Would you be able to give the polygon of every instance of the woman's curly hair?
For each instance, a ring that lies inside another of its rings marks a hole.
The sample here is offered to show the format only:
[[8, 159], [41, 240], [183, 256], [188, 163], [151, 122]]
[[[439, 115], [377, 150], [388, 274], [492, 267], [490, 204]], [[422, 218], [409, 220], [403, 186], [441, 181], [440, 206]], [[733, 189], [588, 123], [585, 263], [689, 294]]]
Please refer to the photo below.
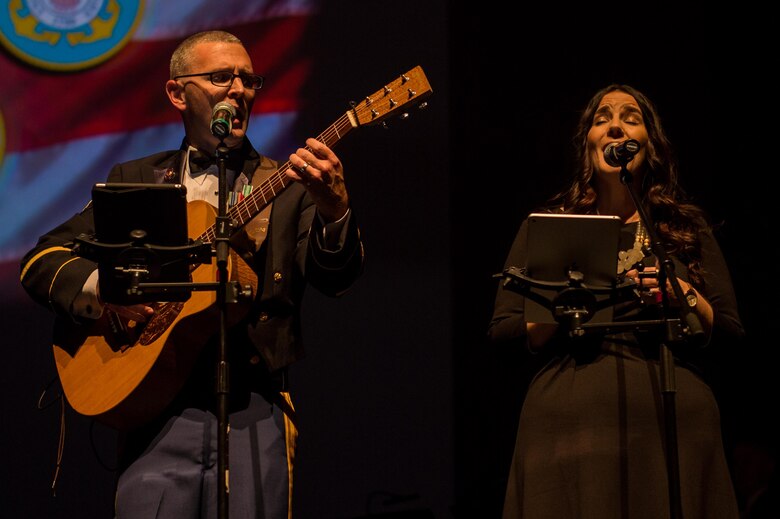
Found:
[[676, 256], [688, 266], [693, 283], [701, 283], [701, 245], [697, 236], [708, 224], [704, 211], [698, 206], [690, 202], [682, 187], [678, 183], [678, 167], [671, 144], [664, 131], [654, 105], [643, 93], [628, 85], [612, 84], [597, 92], [590, 100], [581, 115], [573, 141], [578, 162], [570, 186], [550, 199], [550, 205], [562, 209], [565, 213], [584, 214], [596, 214], [597, 193], [594, 187], [594, 167], [588, 153], [588, 134], [593, 122], [594, 115], [602, 98], [608, 93], [620, 91], [633, 96], [641, 110], [649, 139], [646, 154], [646, 166], [642, 174], [639, 198], [656, 227], [659, 237], [668, 253]]

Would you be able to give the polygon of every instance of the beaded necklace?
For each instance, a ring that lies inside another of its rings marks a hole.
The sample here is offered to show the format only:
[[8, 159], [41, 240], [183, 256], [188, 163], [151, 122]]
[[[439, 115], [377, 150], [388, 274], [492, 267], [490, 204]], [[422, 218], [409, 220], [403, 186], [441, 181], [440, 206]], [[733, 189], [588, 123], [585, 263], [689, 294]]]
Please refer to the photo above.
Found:
[[622, 274], [634, 267], [635, 264], [642, 260], [645, 256], [645, 249], [649, 248], [649, 238], [645, 229], [640, 219], [637, 224], [634, 243], [631, 249], [624, 251], [619, 251], [618, 255], [617, 270], [617, 274]]

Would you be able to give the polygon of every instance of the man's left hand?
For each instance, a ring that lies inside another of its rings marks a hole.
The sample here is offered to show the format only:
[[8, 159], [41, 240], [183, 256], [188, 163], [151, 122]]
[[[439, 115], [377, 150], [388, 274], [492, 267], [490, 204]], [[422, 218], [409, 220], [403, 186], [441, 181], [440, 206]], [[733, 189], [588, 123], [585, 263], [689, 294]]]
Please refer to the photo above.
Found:
[[349, 207], [349, 200], [344, 180], [343, 167], [339, 159], [327, 145], [313, 138], [309, 138], [306, 142], [307, 148], [298, 148], [295, 153], [290, 155], [290, 161], [293, 166], [285, 173], [291, 178], [301, 183], [310, 194], [316, 205], [320, 215], [326, 223], [337, 221], [345, 215]]

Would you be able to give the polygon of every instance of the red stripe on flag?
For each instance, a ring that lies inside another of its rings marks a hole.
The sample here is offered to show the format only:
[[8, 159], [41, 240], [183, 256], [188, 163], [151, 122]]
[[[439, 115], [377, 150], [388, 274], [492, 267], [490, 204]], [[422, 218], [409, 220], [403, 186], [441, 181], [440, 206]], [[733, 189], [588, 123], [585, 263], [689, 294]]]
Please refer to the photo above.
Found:
[[[76, 73], [58, 73], [34, 69], [0, 55], [0, 67], [3, 71], [0, 81], [0, 110], [6, 122], [6, 153], [30, 150], [84, 137], [136, 130], [151, 126], [179, 122], [179, 113], [169, 104], [163, 85], [169, 74], [169, 59], [179, 40], [158, 40], [154, 41], [131, 41], [115, 58], [96, 68]], [[267, 20], [226, 28], [245, 42], [253, 61], [255, 71], [266, 77], [266, 82], [256, 99], [253, 113], [267, 113], [297, 110], [301, 103], [299, 97], [304, 83], [308, 78], [311, 62], [301, 43], [311, 16], [299, 16]]]

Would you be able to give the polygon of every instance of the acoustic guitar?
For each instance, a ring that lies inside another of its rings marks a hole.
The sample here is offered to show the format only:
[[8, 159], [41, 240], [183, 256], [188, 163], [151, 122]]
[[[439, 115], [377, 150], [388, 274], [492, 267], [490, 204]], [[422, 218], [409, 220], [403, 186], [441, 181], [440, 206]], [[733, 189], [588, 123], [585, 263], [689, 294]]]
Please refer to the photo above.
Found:
[[[53, 349], [57, 371], [66, 398], [75, 411], [111, 427], [122, 430], [137, 427], [157, 416], [173, 399], [182, 386], [207, 340], [219, 330], [219, 311], [215, 291], [193, 291], [187, 302], [154, 302], [155, 312], [147, 323], [127, 322], [109, 310], [90, 325], [76, 325], [60, 320], [55, 323]], [[432, 90], [421, 67], [417, 66], [354, 105], [318, 136], [318, 140], [332, 148], [353, 129], [382, 122], [394, 115], [405, 115], [410, 107], [423, 107]], [[234, 232], [256, 216], [294, 181], [285, 174], [292, 164], [288, 161], [243, 199], [228, 210], [228, 217], [235, 223]], [[206, 202], [194, 201], [187, 204], [189, 238], [213, 244], [216, 236], [216, 210]], [[257, 278], [246, 263], [232, 251], [228, 269], [232, 279], [257, 291]], [[202, 263], [192, 268], [191, 278], [192, 283], [215, 283], [217, 270], [216, 261], [212, 258], [211, 263]], [[245, 316], [250, 303], [231, 304], [228, 326]]]

